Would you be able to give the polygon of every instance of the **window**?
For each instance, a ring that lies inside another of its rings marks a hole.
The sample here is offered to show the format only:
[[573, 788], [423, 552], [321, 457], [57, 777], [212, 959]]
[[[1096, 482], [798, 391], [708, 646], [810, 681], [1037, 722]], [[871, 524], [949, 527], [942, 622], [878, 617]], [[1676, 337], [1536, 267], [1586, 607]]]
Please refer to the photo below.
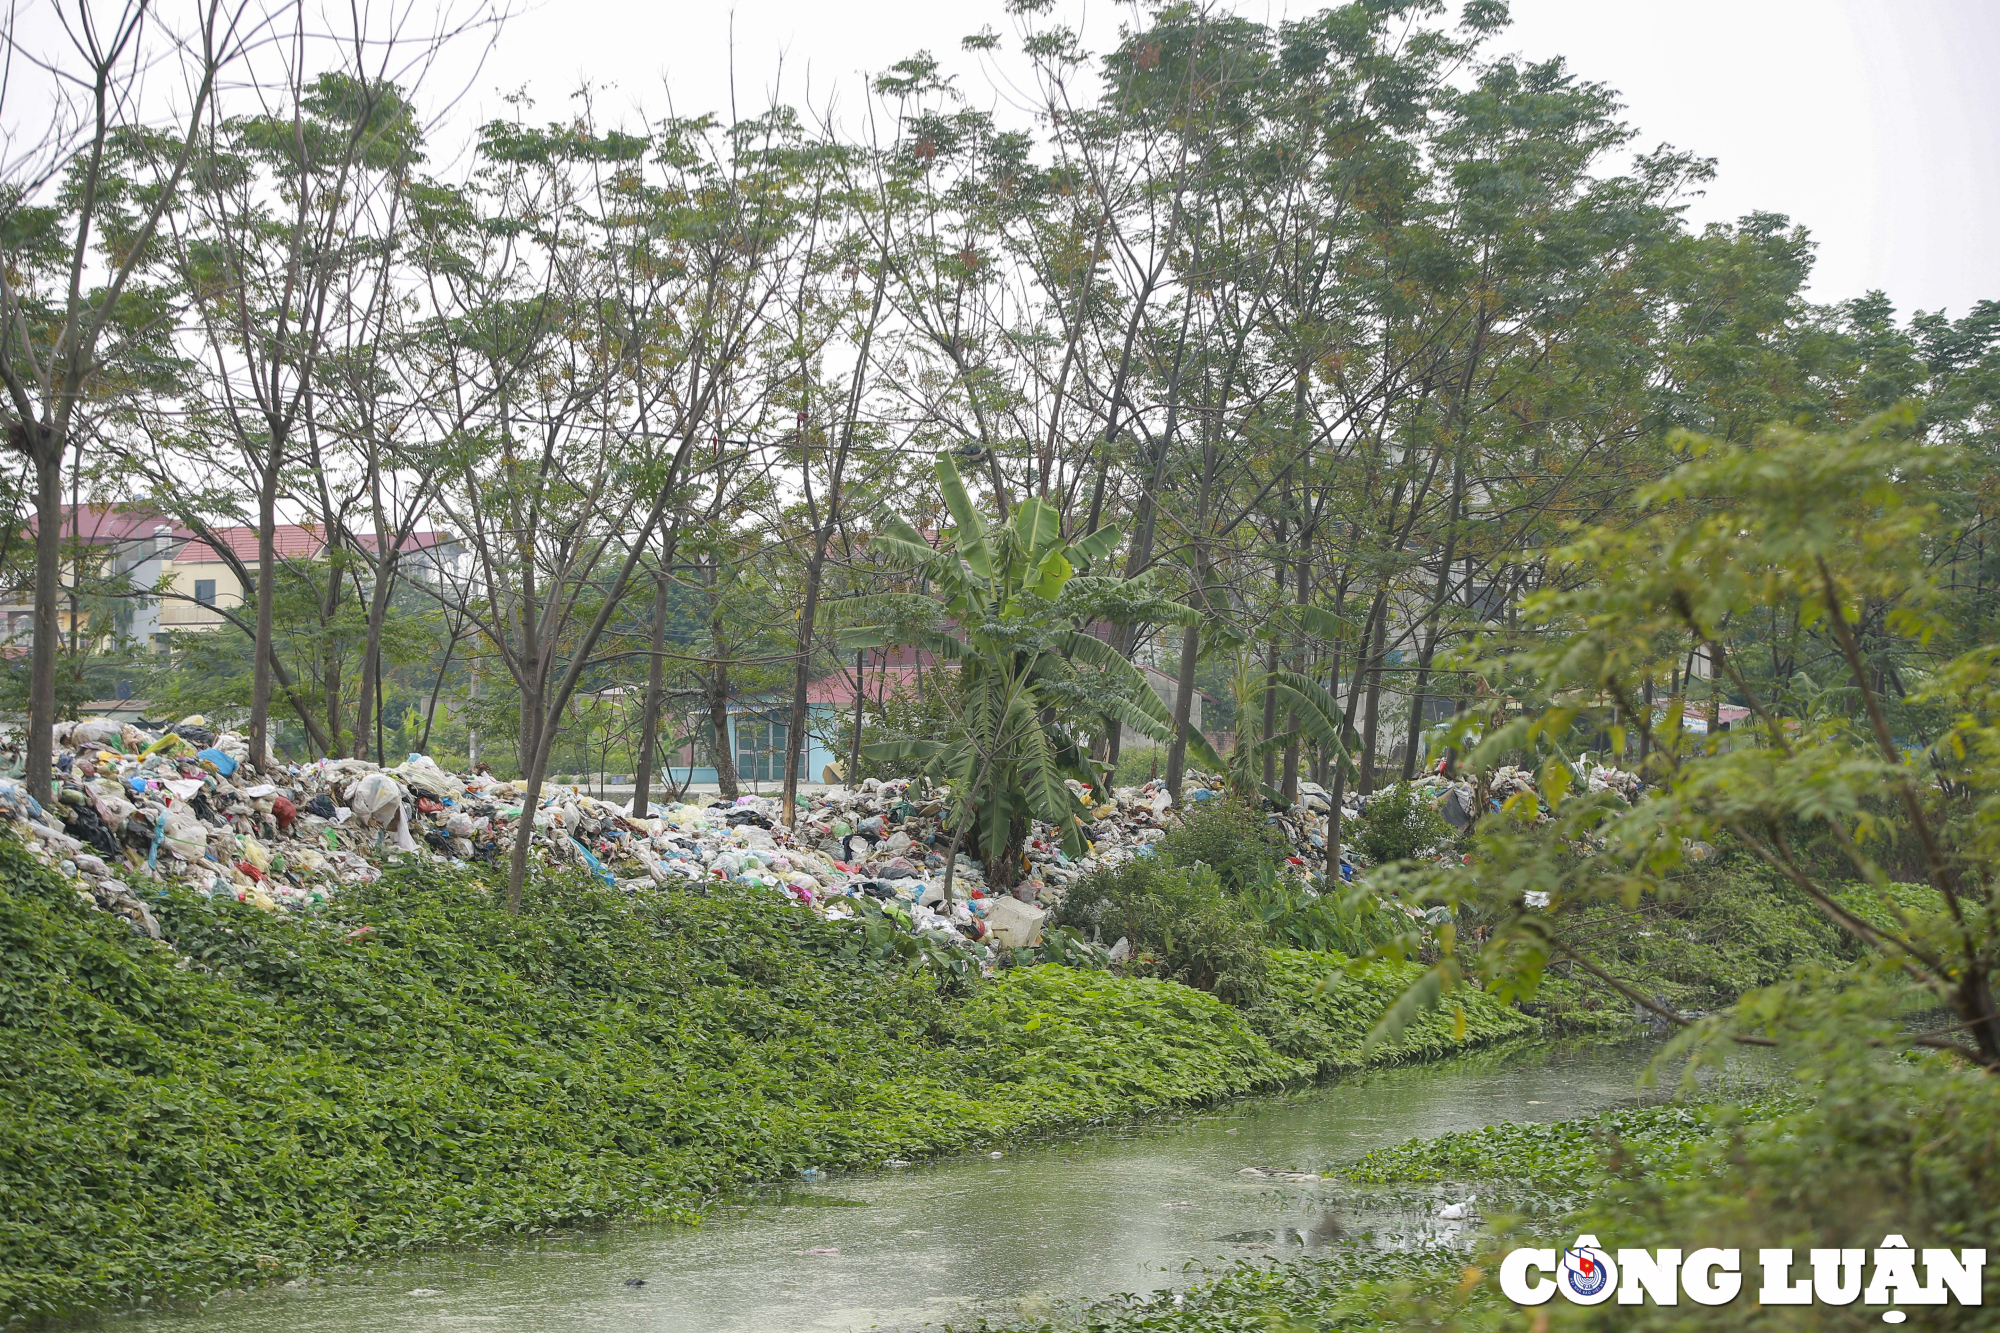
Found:
[[212, 579], [195, 580], [195, 589], [194, 596], [197, 603], [204, 606], [211, 607], [215, 606], [216, 592], [216, 581]]
[[740, 714], [735, 719], [737, 742], [737, 767], [739, 780], [749, 782], [782, 782], [788, 726], [784, 723]]

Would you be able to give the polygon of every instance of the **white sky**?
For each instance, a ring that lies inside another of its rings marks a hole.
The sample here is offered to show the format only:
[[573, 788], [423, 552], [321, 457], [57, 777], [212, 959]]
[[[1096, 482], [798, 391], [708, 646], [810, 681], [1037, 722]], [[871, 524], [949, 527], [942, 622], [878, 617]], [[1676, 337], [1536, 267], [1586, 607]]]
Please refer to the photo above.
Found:
[[[1691, 213], [1697, 221], [1733, 219], [1755, 208], [1783, 213], [1808, 226], [1820, 244], [1813, 298], [1832, 301], [1882, 287], [1902, 310], [1946, 308], [1957, 316], [1976, 300], [2000, 295], [2000, 0], [1513, 0], [1515, 23], [1497, 45], [1537, 59], [1561, 53], [1579, 74], [1619, 89], [1643, 149], [1665, 142], [1719, 159], [1719, 176]], [[564, 119], [570, 94], [583, 79], [606, 89], [599, 107], [631, 102], [687, 114], [727, 106], [733, 65], [739, 106], [754, 111], [782, 73], [784, 100], [820, 104], [838, 88], [850, 108], [859, 101], [855, 77], [925, 48], [967, 73], [961, 84], [981, 102], [995, 97], [957, 43], [987, 24], [1011, 38], [1014, 27], [997, 0], [940, 3], [930, 0], [525, 0], [535, 6], [512, 21], [468, 93], [465, 110], [499, 114], [499, 91], [526, 86], [537, 101], [536, 118]], [[1057, 0], [1094, 49], [1104, 49], [1130, 9], [1101, 1]], [[1319, 8], [1308, 0], [1240, 4], [1244, 13], [1271, 19]]]

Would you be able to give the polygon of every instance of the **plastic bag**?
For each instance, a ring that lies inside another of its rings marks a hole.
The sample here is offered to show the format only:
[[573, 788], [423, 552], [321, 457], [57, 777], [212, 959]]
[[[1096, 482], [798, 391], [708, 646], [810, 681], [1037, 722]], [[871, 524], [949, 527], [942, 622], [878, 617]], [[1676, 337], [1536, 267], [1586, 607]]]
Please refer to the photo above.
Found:
[[389, 771], [412, 789], [440, 799], [457, 799], [465, 794], [465, 784], [442, 769], [436, 762], [426, 755], [412, 754], [407, 760]]
[[207, 853], [206, 827], [191, 813], [183, 810], [173, 810], [165, 815], [165, 834], [160, 846], [175, 856], [190, 862], [201, 860]]
[[348, 791], [347, 804], [357, 818], [376, 826], [387, 826], [395, 823], [402, 806], [403, 792], [396, 780], [384, 773], [369, 773], [360, 778]]
[[72, 737], [72, 743], [79, 748], [87, 746], [109, 746], [116, 748], [122, 740], [122, 724], [108, 719], [96, 718], [83, 721], [77, 724]]

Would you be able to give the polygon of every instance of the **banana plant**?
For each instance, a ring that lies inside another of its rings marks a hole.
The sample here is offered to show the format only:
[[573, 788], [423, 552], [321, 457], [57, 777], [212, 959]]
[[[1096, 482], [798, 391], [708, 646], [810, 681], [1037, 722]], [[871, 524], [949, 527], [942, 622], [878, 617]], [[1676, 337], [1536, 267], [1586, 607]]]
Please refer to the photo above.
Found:
[[953, 522], [935, 546], [895, 513], [877, 506], [871, 549], [919, 577], [943, 612], [948, 628], [898, 635], [885, 624], [911, 595], [881, 594], [844, 599], [833, 605], [848, 647], [914, 646], [957, 665], [961, 726], [949, 737], [908, 737], [869, 744], [863, 751], [872, 760], [902, 763], [950, 787], [953, 804], [945, 891], [950, 894], [959, 849], [978, 856], [990, 886], [1010, 889], [1025, 876], [1025, 842], [1034, 818], [1055, 826], [1069, 855], [1084, 854], [1086, 805], [1069, 783], [1073, 780], [1098, 800], [1109, 796], [1104, 774], [1063, 720], [1068, 714], [1108, 718], [1157, 741], [1169, 738], [1173, 720], [1138, 668], [1080, 626], [1080, 608], [1103, 600], [1144, 596], [1143, 581], [1075, 574], [1079, 564], [1102, 569], [1121, 539], [1117, 527], [1104, 527], [1073, 542], [1064, 539], [1057, 509], [1033, 497], [1018, 504], [1007, 522], [988, 525], [948, 453], [935, 460], [936, 479]]
[[1283, 794], [1260, 780], [1264, 756], [1280, 751], [1303, 738], [1332, 750], [1340, 763], [1350, 763], [1348, 750], [1341, 738], [1342, 711], [1329, 691], [1314, 679], [1288, 670], [1268, 671], [1245, 654], [1238, 656], [1233, 684], [1238, 718], [1250, 718], [1260, 713], [1265, 693], [1275, 694], [1277, 704], [1297, 721], [1294, 727], [1254, 741], [1240, 734], [1237, 745], [1220, 763], [1226, 784], [1233, 793], [1252, 803], [1260, 797], [1285, 805]]
[[[1239, 656], [1235, 682], [1239, 718], [1249, 718], [1258, 714], [1266, 691], [1275, 695], [1277, 704], [1295, 720], [1295, 727], [1254, 742], [1240, 735], [1237, 746], [1220, 764], [1228, 788], [1244, 799], [1254, 801], [1260, 796], [1283, 806], [1283, 795], [1260, 780], [1264, 755], [1281, 750], [1302, 738], [1332, 751], [1337, 761], [1355, 773], [1352, 757], [1342, 737], [1343, 712], [1326, 686], [1306, 675], [1286, 670], [1268, 671]], [[1337, 810], [1328, 811], [1327, 862], [1324, 869], [1329, 884], [1339, 883], [1338, 845], [1330, 822], [1339, 816]]]

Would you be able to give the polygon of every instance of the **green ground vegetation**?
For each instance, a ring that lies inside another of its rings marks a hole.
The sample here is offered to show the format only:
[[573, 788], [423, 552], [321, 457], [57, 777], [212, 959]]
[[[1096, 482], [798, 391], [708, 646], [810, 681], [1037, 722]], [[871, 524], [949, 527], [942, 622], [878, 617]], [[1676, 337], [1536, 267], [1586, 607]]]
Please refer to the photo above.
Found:
[[692, 1217], [720, 1190], [812, 1169], [855, 1167], [1286, 1085], [1325, 1069], [1447, 1051], [1534, 1025], [1495, 1004], [1461, 1035], [1443, 1011], [1413, 1026], [1395, 1049], [1366, 1048], [1368, 1022], [1418, 972], [1414, 963], [1349, 977], [1341, 956], [1269, 953], [1267, 998], [1247, 1011], [1166, 979], [1039, 965], [967, 982], [870, 949], [863, 934], [763, 894], [617, 893], [573, 877], [536, 878], [518, 917], [471, 875], [403, 868], [304, 919], [172, 891], [152, 899], [167, 939], [156, 944], [92, 907], [8, 840], [0, 843], [0, 1178], [0, 1320], [57, 1316], [282, 1277], [405, 1247], [629, 1217]]

